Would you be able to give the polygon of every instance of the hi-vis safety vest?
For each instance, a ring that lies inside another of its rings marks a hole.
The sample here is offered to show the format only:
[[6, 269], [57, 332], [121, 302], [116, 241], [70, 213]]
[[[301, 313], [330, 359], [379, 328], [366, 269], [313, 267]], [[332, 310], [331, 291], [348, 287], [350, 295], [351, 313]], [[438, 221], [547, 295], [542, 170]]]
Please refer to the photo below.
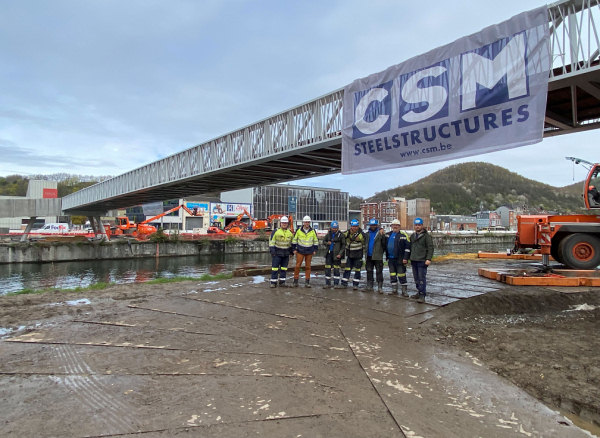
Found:
[[288, 254], [291, 247], [294, 234], [288, 229], [279, 228], [271, 234], [271, 238], [269, 243], [269, 247], [274, 248], [280, 252]]
[[348, 256], [352, 258], [358, 257], [362, 257], [365, 244], [366, 240], [363, 232], [359, 229], [356, 233], [352, 233], [352, 231], [348, 230], [345, 235], [346, 237], [346, 248], [348, 252]]
[[318, 247], [318, 239], [315, 231], [312, 227], [307, 231], [305, 232], [303, 226], [296, 231], [293, 240], [293, 244], [295, 249], [301, 254], [310, 254], [317, 251]]

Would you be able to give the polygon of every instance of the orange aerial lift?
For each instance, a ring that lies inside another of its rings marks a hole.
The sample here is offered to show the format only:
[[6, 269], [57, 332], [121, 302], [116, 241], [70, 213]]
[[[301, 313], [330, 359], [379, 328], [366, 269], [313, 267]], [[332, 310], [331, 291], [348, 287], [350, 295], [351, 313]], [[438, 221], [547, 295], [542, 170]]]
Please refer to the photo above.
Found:
[[125, 235], [137, 238], [142, 240], [146, 238], [157, 231], [156, 227], [148, 224], [162, 217], [183, 208], [190, 216], [199, 216], [197, 209], [191, 210], [182, 204], [139, 223], [130, 222], [128, 217], [124, 216], [116, 217], [116, 225], [107, 228], [107, 233], [109, 236], [116, 236]]
[[254, 230], [261, 230], [270, 231], [275, 228], [279, 228], [279, 223], [282, 217], [287, 216], [289, 220], [289, 228], [292, 232], [294, 231], [293, 224], [293, 215], [273, 214], [275, 215], [270, 215], [267, 219], [261, 220], [254, 220], [252, 226]]
[[233, 234], [237, 234], [242, 233], [248, 231], [249, 225], [241, 220], [245, 216], [249, 217], [251, 224], [254, 220], [248, 211], [244, 208], [242, 212], [237, 216], [235, 220], [231, 222], [225, 227], [224, 231]]
[[595, 269], [600, 263], [600, 215], [595, 214], [600, 208], [600, 194], [597, 188], [600, 183], [600, 164], [572, 157], [566, 157], [576, 164], [581, 164], [589, 169], [584, 185], [583, 196], [586, 209], [590, 210], [593, 214], [559, 215], [522, 215], [517, 217], [518, 227], [515, 244], [515, 251], [524, 248], [531, 248], [540, 249], [544, 266], [548, 265], [550, 255], [556, 260], [569, 268], [583, 270]]

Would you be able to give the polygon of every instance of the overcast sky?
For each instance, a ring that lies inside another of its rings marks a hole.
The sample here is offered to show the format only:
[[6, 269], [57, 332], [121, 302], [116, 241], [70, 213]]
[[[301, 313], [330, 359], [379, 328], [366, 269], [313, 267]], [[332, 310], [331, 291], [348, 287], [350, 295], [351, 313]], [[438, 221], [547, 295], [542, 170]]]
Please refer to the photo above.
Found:
[[[418, 2], [410, 0], [333, 1], [229, 0], [184, 1], [180, 0], [24, 1], [0, 0], [0, 176], [63, 172], [87, 175], [116, 175], [196, 145], [342, 87], [360, 77], [364, 77], [544, 3], [530, 0], [495, 0]], [[487, 161], [523, 175], [559, 187], [585, 178], [585, 170], [563, 159], [568, 155], [599, 162], [597, 130], [547, 139], [538, 144], [455, 161], [350, 176], [334, 175], [300, 181], [304, 184], [337, 188], [366, 197], [385, 189], [412, 182], [448, 165], [466, 161]]]

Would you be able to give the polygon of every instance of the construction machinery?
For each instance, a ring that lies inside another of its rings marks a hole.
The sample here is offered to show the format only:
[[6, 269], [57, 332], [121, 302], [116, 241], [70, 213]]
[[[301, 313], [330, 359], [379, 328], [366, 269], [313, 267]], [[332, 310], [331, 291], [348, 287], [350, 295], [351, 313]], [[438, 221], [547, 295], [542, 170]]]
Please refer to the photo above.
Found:
[[279, 224], [282, 217], [287, 216], [289, 220], [289, 228], [292, 232], [294, 231], [293, 226], [293, 219], [292, 215], [275, 214], [270, 216], [266, 219], [260, 220], [252, 220], [252, 229], [255, 231], [259, 230], [270, 231], [276, 228], [279, 228]]
[[595, 269], [600, 263], [600, 215], [595, 213], [600, 211], [600, 194], [597, 188], [600, 183], [600, 164], [572, 157], [566, 157], [576, 164], [583, 164], [589, 171], [584, 182], [583, 193], [585, 207], [592, 214], [558, 215], [522, 215], [517, 217], [518, 227], [515, 244], [515, 250], [526, 248], [540, 249], [543, 263], [547, 267], [550, 255], [557, 261], [570, 268], [584, 270]]
[[254, 220], [248, 211], [244, 208], [242, 212], [236, 218], [236, 219], [231, 222], [225, 227], [224, 231], [233, 234], [237, 234], [242, 233], [248, 231], [249, 227], [250, 227], [248, 223], [243, 222], [241, 219], [245, 216], [249, 218], [251, 225]]
[[[235, 220], [231, 222], [225, 227], [224, 231], [233, 234], [243, 233], [245, 232], [262, 230], [266, 231], [270, 231], [275, 228], [279, 228], [279, 223], [282, 217], [287, 215], [279, 214], [270, 215], [267, 219], [261, 220], [254, 219], [246, 209], [243, 209], [242, 213], [239, 214]], [[290, 225], [290, 230], [293, 231], [292, 218], [290, 214], [288, 217]], [[245, 216], [249, 217], [250, 223], [243, 222], [242, 219]]]
[[107, 236], [129, 236], [137, 239], [144, 240], [157, 231], [156, 227], [148, 224], [178, 210], [183, 209], [192, 216], [199, 216], [197, 209], [191, 210], [182, 204], [164, 212], [138, 223], [130, 222], [128, 217], [122, 216], [117, 217], [114, 226], [106, 227]]

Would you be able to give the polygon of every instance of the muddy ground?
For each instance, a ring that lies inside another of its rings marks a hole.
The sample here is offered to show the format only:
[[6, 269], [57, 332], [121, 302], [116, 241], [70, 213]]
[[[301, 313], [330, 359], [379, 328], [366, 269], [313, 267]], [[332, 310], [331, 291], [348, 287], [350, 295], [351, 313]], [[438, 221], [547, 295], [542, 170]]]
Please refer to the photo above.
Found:
[[476, 357], [491, 370], [506, 378], [549, 406], [571, 413], [590, 423], [589, 428], [598, 434], [600, 430], [600, 294], [599, 288], [560, 288], [508, 287], [504, 290], [459, 301], [434, 312], [435, 316], [412, 333], [412, 337], [422, 342], [432, 342], [471, 354]]
[[[369, 436], [450, 437], [503, 436], [576, 437], [588, 435], [555, 410], [571, 412], [591, 423], [583, 425], [591, 430], [600, 424], [600, 292], [593, 290], [509, 287], [475, 276], [481, 261], [460, 261], [436, 263], [429, 271], [431, 298], [428, 305], [402, 298], [348, 290], [324, 290], [322, 276], [317, 275], [312, 289], [270, 289], [262, 277], [249, 277], [205, 283], [193, 281], [159, 285], [115, 285], [103, 291], [53, 293], [0, 297], [0, 435], [17, 437], [82, 436], [256, 436], [330, 437]], [[432, 305], [444, 301], [442, 294], [457, 296], [470, 287], [488, 292], [444, 306]]]

